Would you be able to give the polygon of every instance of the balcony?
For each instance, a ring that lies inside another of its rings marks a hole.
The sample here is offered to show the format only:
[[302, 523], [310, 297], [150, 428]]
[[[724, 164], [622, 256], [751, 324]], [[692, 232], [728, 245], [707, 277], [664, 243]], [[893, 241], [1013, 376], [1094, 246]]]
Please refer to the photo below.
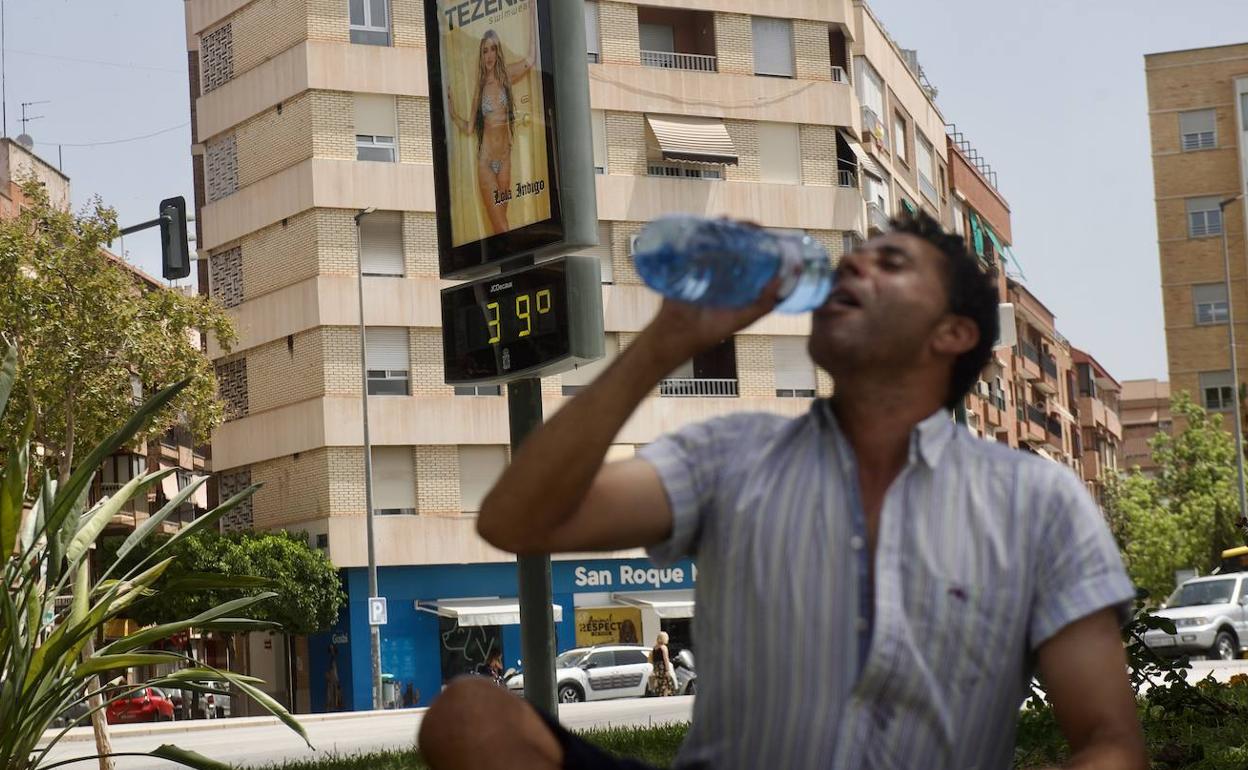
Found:
[[868, 226], [882, 232], [887, 231], [889, 224], [889, 217], [880, 204], [873, 202], [866, 203], [867, 212]]
[[869, 107], [863, 104], [861, 114], [862, 126], [862, 130], [864, 138], [870, 136], [881, 148], [888, 149], [888, 144], [887, 133], [881, 118]]
[[1051, 355], [1043, 355], [1039, 362], [1043, 372], [1047, 378], [1051, 378], [1056, 381], [1058, 377], [1058, 369], [1056, 359]]
[[921, 172], [918, 176], [920, 191], [927, 200], [934, 204], [938, 204], [939, 200], [939, 194], [933, 182]]
[[679, 53], [675, 52], [640, 50], [641, 65], [649, 67], [663, 69], [675, 69], [699, 72], [717, 72], [717, 57], [712, 55]]
[[1045, 427], [1050, 419], [1043, 409], [1036, 405], [1028, 402], [1025, 406], [1027, 421], [1039, 427]]
[[660, 396], [681, 398], [692, 397], [707, 397], [734, 398], [738, 396], [738, 379], [674, 378], [670, 378], [660, 381]]
[[690, 179], [697, 179], [723, 181], [723, 167], [719, 165], [708, 164], [680, 163], [653, 161], [647, 161], [647, 174], [651, 176]]
[[1039, 380], [1042, 376], [1039, 351], [1035, 345], [1024, 340], [1020, 340], [1015, 350], [1019, 360], [1017, 369], [1020, 375], [1026, 380]]
[[831, 78], [833, 82], [842, 83], [848, 83], [849, 81], [848, 75], [844, 67], [835, 65], [831, 66]]
[[839, 170], [837, 173], [837, 186], [845, 188], [857, 189], [858, 185], [856, 172], [848, 170]]

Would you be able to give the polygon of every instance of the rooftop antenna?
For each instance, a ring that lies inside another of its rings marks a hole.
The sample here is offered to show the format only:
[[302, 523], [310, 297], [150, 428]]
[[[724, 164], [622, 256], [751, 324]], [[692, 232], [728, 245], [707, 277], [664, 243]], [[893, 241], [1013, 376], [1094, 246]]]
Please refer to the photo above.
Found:
[[27, 116], [27, 108], [32, 106], [50, 103], [50, 100], [39, 100], [41, 101], [20, 102], [21, 112], [21, 133], [26, 134], [27, 124], [32, 121], [44, 118], [46, 116], [40, 115]]

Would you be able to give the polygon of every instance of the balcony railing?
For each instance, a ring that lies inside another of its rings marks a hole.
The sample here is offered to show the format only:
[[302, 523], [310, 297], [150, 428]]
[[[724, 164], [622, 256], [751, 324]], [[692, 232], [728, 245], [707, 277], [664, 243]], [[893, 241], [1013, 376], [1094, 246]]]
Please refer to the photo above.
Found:
[[648, 67], [705, 72], [717, 72], [716, 56], [710, 55], [641, 50], [640, 54], [641, 64]]
[[889, 223], [889, 217], [883, 210], [879, 203], [869, 202], [866, 205], [867, 210], [868, 224], [882, 231], [887, 231]]
[[660, 395], [666, 397], [738, 397], [738, 379], [675, 378], [660, 381]]
[[847, 73], [844, 67], [837, 65], [833, 65], [831, 68], [831, 78], [833, 82], [844, 83], [848, 83], [849, 81]]
[[857, 180], [857, 176], [855, 172], [848, 170], [838, 170], [837, 175], [837, 183], [839, 187], [856, 189], [858, 187]]
[[723, 180], [722, 166], [712, 165], [683, 165], [674, 163], [654, 162], [648, 162], [647, 167], [648, 176], [655, 176], [675, 178], [713, 180]]
[[1046, 355], [1041, 358], [1040, 363], [1041, 368], [1045, 374], [1052, 378], [1056, 379], [1058, 375], [1058, 370], [1056, 361], [1054, 357], [1050, 355]]
[[1006, 402], [1004, 394], [990, 394], [988, 399], [989, 403], [997, 409], [1003, 412], [1006, 410]]
[[887, 133], [880, 117], [869, 107], [863, 104], [862, 109], [862, 125], [864, 134], [870, 134], [878, 144], [884, 148], [888, 147]]
[[1045, 427], [1048, 421], [1048, 416], [1043, 409], [1033, 404], [1028, 403], [1025, 408], [1028, 421], [1038, 426]]
[[1022, 357], [1033, 362], [1039, 366], [1041, 362], [1039, 351], [1035, 345], [1024, 340], [1019, 342], [1019, 350]]
[[[130, 514], [139, 513], [145, 514], [149, 512], [148, 502], [144, 493], [139, 495], [133, 496], [122, 505], [121, 512]], [[116, 483], [101, 483], [101, 499], [114, 495], [124, 487], [124, 484]]]
[[932, 181], [922, 174], [919, 174], [919, 185], [921, 193], [932, 203], [937, 203], [939, 194], [935, 186]]
[[1062, 424], [1059, 418], [1052, 416], [1048, 416], [1045, 422], [1045, 426], [1048, 433], [1049, 434], [1056, 437], [1060, 440], [1062, 436]]

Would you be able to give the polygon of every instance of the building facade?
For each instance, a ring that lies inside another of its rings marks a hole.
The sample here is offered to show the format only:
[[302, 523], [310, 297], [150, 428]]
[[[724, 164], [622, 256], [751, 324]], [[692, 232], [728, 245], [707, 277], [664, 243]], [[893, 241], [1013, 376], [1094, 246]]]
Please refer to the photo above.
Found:
[[1120, 399], [1123, 439], [1120, 449], [1119, 465], [1124, 471], [1139, 467], [1145, 473], [1154, 473], [1158, 468], [1153, 460], [1149, 441], [1160, 432], [1170, 433], [1172, 429], [1170, 410], [1170, 386], [1168, 382], [1152, 379], [1123, 381]]
[[1084, 480], [1099, 501], [1102, 497], [1105, 477], [1118, 472], [1123, 436], [1121, 413], [1122, 386], [1093, 356], [1079, 349], [1073, 349], [1074, 385], [1077, 391], [1079, 423], [1078, 429], [1082, 438], [1081, 468]]
[[[1231, 373], [1227, 320], [1234, 313], [1237, 338], [1242, 341], [1248, 333], [1248, 256], [1244, 235], [1246, 199], [1221, 204], [1245, 191], [1248, 167], [1248, 43], [1154, 54], [1145, 57], [1161, 273], [1170, 387], [1175, 392], [1185, 391], [1210, 411], [1231, 412], [1235, 377]], [[1248, 362], [1240, 355], [1238, 380], [1246, 382]], [[1229, 283], [1226, 277], [1224, 239], [1230, 257]]]
[[[296, 709], [368, 708], [368, 632], [364, 614], [366, 558], [356, 255], [363, 262], [369, 400], [381, 585], [390, 598], [390, 623], [383, 631], [383, 669], [394, 676], [402, 702], [427, 703], [446, 679], [497, 644], [511, 663], [518, 655], [518, 632], [507, 613], [483, 619], [469, 599], [516, 596], [513, 560], [478, 539], [474, 524], [480, 501], [509, 458], [505, 387], [451, 387], [443, 383], [437, 262], [422, 4], [414, 0], [186, 0], [201, 285], [231, 309], [241, 339], [230, 353], [212, 347], [230, 418], [214, 437], [212, 457], [222, 496], [255, 481], [265, 486], [226, 526], [301, 531], [342, 569], [351, 601], [335, 632], [311, 640], [304, 660], [274, 666], [301, 672]], [[944, 123], [913, 52], [899, 49], [863, 2], [794, 0], [777, 19], [740, 0], [713, 0], [695, 5], [587, 2], [586, 23], [599, 226], [605, 316], [607, 357], [601, 362], [543, 381], [544, 410], [549, 415], [631, 343], [659, 305], [630, 266], [630, 240], [648, 219], [672, 211], [742, 217], [782, 231], [801, 230], [822, 243], [834, 259], [901, 208], [920, 207], [949, 222]], [[626, 457], [658, 436], [693, 421], [743, 409], [799, 415], [832, 386], [805, 354], [806, 317], [771, 316], [671, 373], [618, 436], [610, 457]], [[639, 552], [585, 560], [555, 557], [560, 650], [592, 637], [595, 613], [632, 613], [643, 643], [661, 628], [686, 641], [694, 567], [652, 575]], [[730, 163], [689, 164], [667, 140], [674, 130], [731, 147]], [[341, 692], [321, 685], [334, 670]], [[375, 207], [357, 231], [354, 214]]]

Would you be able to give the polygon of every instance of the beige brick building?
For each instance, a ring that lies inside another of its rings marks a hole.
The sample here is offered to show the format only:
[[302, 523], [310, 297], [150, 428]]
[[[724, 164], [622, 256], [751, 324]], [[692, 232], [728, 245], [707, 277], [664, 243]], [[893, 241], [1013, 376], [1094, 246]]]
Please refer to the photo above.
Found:
[[[1239, 382], [1246, 382], [1248, 358], [1242, 345], [1248, 336], [1248, 253], [1244, 237], [1245, 199], [1220, 205], [1244, 191], [1248, 170], [1248, 43], [1154, 54], [1145, 57], [1158, 231], [1158, 238], [1170, 387], [1174, 392], [1186, 391], [1209, 410], [1231, 411], [1234, 379], [1230, 367], [1227, 328], [1228, 315], [1234, 313], [1239, 344]], [[1229, 296], [1224, 264], [1224, 236], [1229, 250]]]
[[[362, 260], [376, 504], [378, 559], [385, 575], [409, 569], [510, 562], [475, 536], [474, 515], [485, 492], [508, 460], [505, 388], [452, 388], [443, 383], [435, 223], [423, 6], [415, 0], [186, 0], [201, 285], [230, 308], [240, 334], [233, 351], [213, 350], [231, 418], [213, 438], [213, 462], [223, 493], [253, 481], [265, 484], [237, 526], [302, 531], [348, 574], [352, 600], [345, 638], [358, 632], [357, 574], [366, 562], [356, 259]], [[636, 336], [658, 306], [630, 265], [631, 239], [649, 218], [675, 211], [743, 217], [772, 228], [805, 232], [826, 246], [833, 260], [901, 207], [921, 208], [950, 223], [944, 122], [913, 56], [893, 43], [865, 4], [854, 0], [790, 0], [781, 18], [756, 15], [763, 7], [737, 0], [651, 6], [604, 0], [585, 4], [600, 244], [589, 252], [601, 259], [608, 359], [543, 382], [544, 412], [553, 413]], [[798, 415], [832, 386], [804, 354], [809, 318], [775, 315], [672, 373], [619, 435], [612, 456], [623, 456], [686, 423], [741, 409]], [[695, 123], [728, 136], [736, 161], [714, 166], [673, 159], [655, 129], [671, 123]], [[410, 680], [431, 695], [439, 678], [422, 670]], [[643, 606], [641, 627], [651, 637], [661, 618]], [[428, 618], [405, 603], [402, 615], [417, 627]], [[565, 601], [569, 625], [580, 596]], [[363, 675], [357, 673], [353, 691], [357, 708]], [[358, 229], [354, 214], [375, 207]], [[312, 669], [325, 665], [311, 644]], [[416, 601], [445, 598], [416, 592]]]

